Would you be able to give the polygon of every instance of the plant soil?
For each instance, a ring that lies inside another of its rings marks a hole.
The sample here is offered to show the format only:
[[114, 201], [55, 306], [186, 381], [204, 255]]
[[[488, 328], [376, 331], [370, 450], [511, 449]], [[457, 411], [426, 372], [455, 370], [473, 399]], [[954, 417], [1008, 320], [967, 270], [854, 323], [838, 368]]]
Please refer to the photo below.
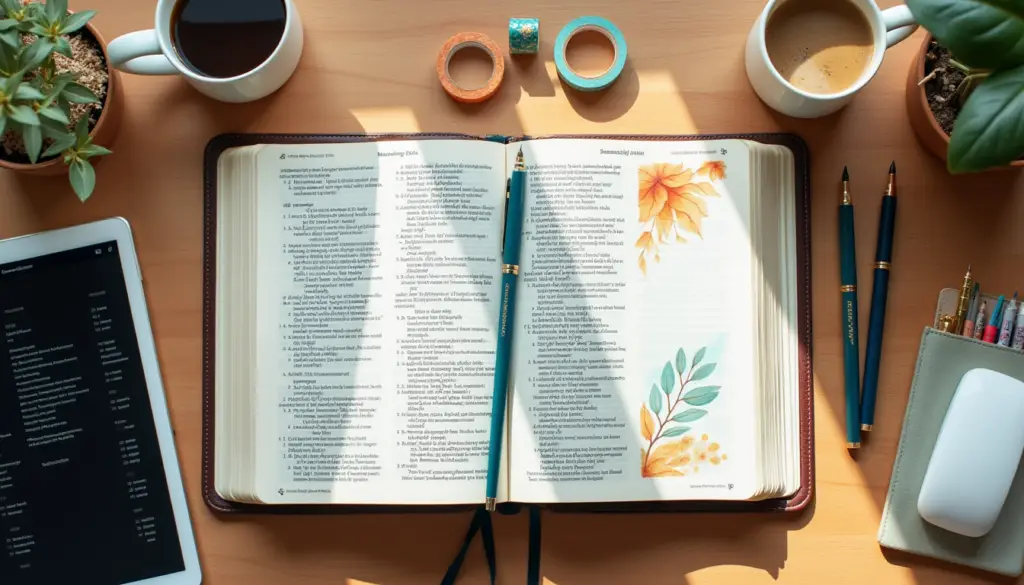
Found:
[[[71, 113], [70, 117], [72, 127], [84, 116], [89, 116], [89, 127], [90, 133], [97, 123], [105, 103], [108, 80], [107, 64], [99, 43], [89, 31], [86, 26], [67, 37], [72, 48], [72, 58], [68, 58], [63, 55], [55, 54], [55, 61], [59, 72], [73, 72], [78, 74], [77, 82], [93, 91], [100, 100], [99, 104], [71, 104]], [[11, 131], [6, 131], [0, 142], [0, 158], [11, 163], [30, 164], [21, 136]], [[26, 35], [25, 42], [31, 42], [35, 39], [34, 35]], [[43, 150], [53, 141], [45, 139]], [[55, 156], [40, 161], [51, 160]]]
[[929, 106], [938, 123], [948, 135], [952, 133], [954, 124], [962, 104], [957, 89], [965, 78], [965, 74], [950, 64], [952, 56], [949, 50], [932, 41], [925, 57], [925, 73], [926, 77], [925, 92]]

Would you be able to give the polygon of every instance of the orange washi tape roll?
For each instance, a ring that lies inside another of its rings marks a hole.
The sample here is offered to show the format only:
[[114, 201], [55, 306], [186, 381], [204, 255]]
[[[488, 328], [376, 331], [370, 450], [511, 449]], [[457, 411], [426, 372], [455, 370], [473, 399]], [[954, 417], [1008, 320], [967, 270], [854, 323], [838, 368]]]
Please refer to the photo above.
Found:
[[[494, 41], [484, 34], [472, 32], [463, 32], [455, 35], [448, 39], [442, 47], [438, 56], [436, 69], [441, 84], [445, 91], [455, 100], [466, 103], [477, 103], [490, 98], [496, 93], [503, 79], [505, 67], [504, 60], [500, 49]], [[452, 57], [458, 51], [470, 47], [474, 47], [484, 50], [490, 57], [492, 61], [492, 72], [490, 78], [482, 87], [469, 89], [458, 86], [452, 78], [449, 71], [449, 64]]]

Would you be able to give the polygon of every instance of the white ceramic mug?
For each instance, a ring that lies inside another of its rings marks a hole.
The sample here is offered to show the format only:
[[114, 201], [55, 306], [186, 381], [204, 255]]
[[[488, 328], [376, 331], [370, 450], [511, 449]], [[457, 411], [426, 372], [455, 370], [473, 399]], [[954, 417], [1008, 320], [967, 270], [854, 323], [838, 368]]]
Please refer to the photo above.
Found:
[[173, 47], [171, 25], [172, 14], [177, 0], [158, 0], [155, 19], [155, 29], [132, 32], [119, 37], [109, 43], [107, 50], [110, 63], [118, 69], [129, 73], [145, 75], [182, 75], [199, 91], [215, 99], [226, 102], [247, 102], [260, 99], [278, 90], [290, 78], [297, 66], [303, 46], [303, 31], [300, 17], [292, 0], [283, 0], [286, 10], [286, 20], [283, 34], [275, 50], [262, 64], [243, 74], [228, 78], [216, 78], [203, 75], [188, 67], [181, 59]]
[[832, 94], [813, 94], [797, 88], [782, 77], [772, 64], [766, 48], [766, 23], [777, 8], [788, 0], [769, 0], [751, 30], [747, 40], [745, 58], [747, 76], [757, 95], [770, 107], [781, 113], [798, 118], [814, 118], [830, 114], [840, 109], [852, 100], [855, 94], [867, 84], [879, 69], [886, 49], [904, 40], [916, 30], [917, 26], [907, 6], [901, 5], [882, 11], [870, 0], [834, 0], [851, 2], [863, 13], [871, 27], [874, 40], [874, 53], [872, 59], [859, 79], [845, 90]]

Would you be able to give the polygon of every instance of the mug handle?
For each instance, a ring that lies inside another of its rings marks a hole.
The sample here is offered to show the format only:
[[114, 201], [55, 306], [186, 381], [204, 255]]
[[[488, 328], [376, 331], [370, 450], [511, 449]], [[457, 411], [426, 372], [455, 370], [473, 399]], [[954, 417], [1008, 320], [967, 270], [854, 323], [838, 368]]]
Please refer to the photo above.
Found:
[[917, 30], [918, 25], [909, 9], [906, 5], [897, 5], [881, 12], [882, 20], [886, 30], [886, 49], [906, 39]]
[[180, 73], [163, 53], [155, 29], [150, 29], [130, 33], [120, 36], [109, 43], [107, 48], [108, 58], [114, 67], [124, 72], [143, 75], [171, 75]]

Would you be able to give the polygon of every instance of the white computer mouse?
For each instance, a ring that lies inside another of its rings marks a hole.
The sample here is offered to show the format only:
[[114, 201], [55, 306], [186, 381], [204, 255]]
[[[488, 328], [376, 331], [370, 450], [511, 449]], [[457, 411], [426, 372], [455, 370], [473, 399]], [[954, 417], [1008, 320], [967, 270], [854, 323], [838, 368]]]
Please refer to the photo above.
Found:
[[944, 529], [970, 537], [979, 537], [988, 533], [994, 526], [1005, 501], [1024, 451], [1024, 382], [992, 370], [977, 368], [969, 371], [962, 377], [946, 414], [926, 472], [918, 500], [918, 510], [923, 519]]

